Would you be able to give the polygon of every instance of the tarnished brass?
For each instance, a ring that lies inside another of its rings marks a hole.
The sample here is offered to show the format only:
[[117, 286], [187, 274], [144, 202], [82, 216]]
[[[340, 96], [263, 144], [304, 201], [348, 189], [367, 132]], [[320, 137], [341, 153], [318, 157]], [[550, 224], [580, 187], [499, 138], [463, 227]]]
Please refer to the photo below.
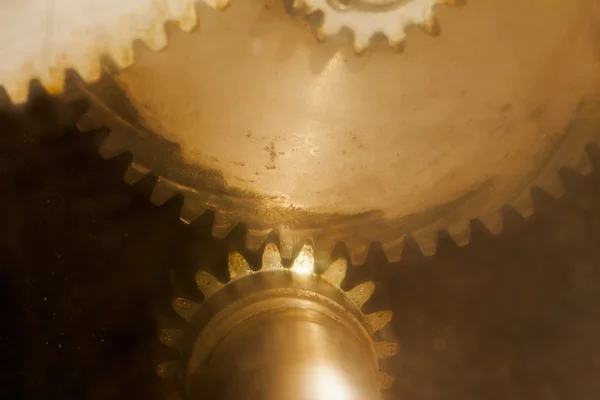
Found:
[[94, 105], [82, 127], [106, 123], [113, 131], [103, 151], [108, 156], [129, 148], [136, 158], [130, 180], [151, 170], [162, 177], [152, 199], [160, 203], [178, 191], [186, 195], [184, 219], [192, 220], [206, 208], [218, 209], [215, 234], [225, 233], [233, 223], [244, 222], [257, 231], [280, 229], [287, 253], [296, 240], [311, 234], [328, 254], [334, 241], [346, 241], [353, 255], [360, 255], [372, 240], [382, 241], [390, 259], [399, 257], [405, 234], [414, 234], [425, 253], [432, 253], [438, 229], [448, 229], [459, 245], [468, 241], [468, 219], [481, 218], [494, 233], [502, 229], [498, 212], [504, 204], [511, 204], [526, 216], [531, 212], [530, 187], [538, 185], [556, 195], [562, 190], [556, 171], [563, 165], [585, 172], [584, 145], [600, 136], [600, 10], [595, 0], [476, 0], [459, 9], [436, 6], [436, 13], [443, 22], [443, 32], [435, 39], [413, 29], [405, 53], [399, 54], [377, 44], [364, 56], [356, 56], [341, 37], [321, 43], [314, 39], [313, 28], [304, 18], [295, 17], [279, 0], [236, 1], [225, 13], [200, 13], [200, 30], [189, 34], [171, 30], [168, 48], [160, 53], [140, 52], [133, 66], [84, 89]]
[[393, 378], [380, 369], [380, 360], [396, 354], [397, 344], [381, 333], [391, 319], [391, 311], [380, 311], [365, 315], [361, 310], [364, 302], [370, 298], [374, 287], [370, 281], [345, 293], [339, 286], [346, 273], [346, 258], [339, 258], [320, 274], [316, 272], [312, 246], [306, 245], [300, 250], [289, 268], [283, 268], [277, 247], [272, 243], [264, 247], [260, 269], [256, 272], [238, 252], [229, 253], [229, 268], [231, 281], [223, 285], [206, 272], [198, 272], [196, 279], [197, 287], [205, 296], [205, 301], [190, 308], [189, 300], [175, 299], [172, 307], [189, 323], [186, 329], [164, 328], [160, 336], [162, 343], [178, 349], [182, 356], [180, 360], [168, 360], [158, 366], [158, 374], [166, 378], [180, 379], [188, 399], [208, 398], [218, 400], [248, 399], [273, 400], [285, 399], [300, 400], [336, 399], [343, 400], [377, 400], [381, 398], [380, 389], [388, 388], [393, 382]]

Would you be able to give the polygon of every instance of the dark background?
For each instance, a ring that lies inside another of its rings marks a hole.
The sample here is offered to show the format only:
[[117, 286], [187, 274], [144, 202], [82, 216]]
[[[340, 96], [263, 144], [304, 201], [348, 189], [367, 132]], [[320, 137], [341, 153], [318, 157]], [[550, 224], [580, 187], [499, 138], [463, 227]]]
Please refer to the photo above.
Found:
[[[59, 106], [42, 97], [28, 106], [0, 114], [0, 313], [1, 399], [163, 399], [163, 382], [155, 376], [154, 364], [163, 349], [158, 345], [156, 315], [171, 298], [170, 270], [184, 280], [198, 267], [208, 269], [225, 280], [228, 248], [239, 243], [245, 231], [240, 227], [223, 241], [211, 237], [210, 214], [189, 227], [178, 220], [182, 199], [176, 197], [159, 208], [149, 202], [154, 179], [150, 177], [131, 187], [122, 179], [132, 157], [128, 154], [106, 161], [96, 153], [105, 132], [80, 134], [73, 126], [85, 105]], [[535, 400], [593, 400], [600, 399], [600, 172], [586, 177], [562, 170], [567, 192], [559, 201], [535, 190], [536, 214], [527, 222], [509, 208], [503, 209], [505, 230], [498, 236], [490, 235], [478, 221], [471, 221], [472, 244], [459, 249], [442, 232], [436, 256], [425, 258], [409, 242], [401, 263], [388, 263], [375, 243], [364, 265], [351, 267], [345, 286], [369, 279], [377, 279], [394, 312], [394, 323], [401, 350], [388, 364], [397, 377], [391, 398], [418, 400], [520, 399]], [[600, 171], [600, 150], [588, 147], [596, 171]]]

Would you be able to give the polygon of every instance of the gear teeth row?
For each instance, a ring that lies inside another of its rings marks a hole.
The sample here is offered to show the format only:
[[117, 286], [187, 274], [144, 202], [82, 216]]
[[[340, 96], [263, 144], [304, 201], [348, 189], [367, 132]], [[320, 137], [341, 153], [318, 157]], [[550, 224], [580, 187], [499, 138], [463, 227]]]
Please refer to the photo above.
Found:
[[324, 40], [328, 37], [336, 35], [344, 28], [348, 28], [353, 34], [353, 48], [356, 53], [361, 53], [368, 48], [372, 38], [377, 34], [384, 34], [390, 45], [398, 51], [403, 51], [406, 35], [405, 31], [408, 26], [418, 25], [427, 33], [433, 36], [440, 35], [440, 25], [433, 9], [436, 4], [463, 5], [463, 1], [451, 0], [413, 0], [407, 3], [392, 6], [382, 9], [369, 9], [353, 8], [352, 3], [342, 10], [332, 6], [328, 0], [294, 0], [293, 7], [299, 12], [308, 15], [319, 11], [323, 13], [322, 24], [316, 29], [316, 35], [319, 40]]
[[[68, 70], [74, 70], [85, 82], [92, 83], [100, 79], [102, 72], [102, 58], [107, 57], [119, 70], [133, 65], [135, 57], [134, 42], [141, 41], [154, 51], [161, 51], [167, 44], [166, 24], [173, 21], [184, 31], [190, 31], [198, 25], [196, 5], [200, 0], [170, 0], [166, 1], [146, 0], [134, 0], [123, 2], [123, 9], [105, 10], [105, 14], [114, 14], [113, 18], [109, 18], [105, 15], [101, 21], [97, 20], [94, 4], [87, 5], [85, 0], [75, 2], [63, 1], [54, 8], [63, 13], [55, 19], [66, 19], [78, 22], [71, 24], [54, 24], [54, 42], [34, 43], [41, 35], [28, 33], [24, 36], [31, 37], [30, 49], [44, 48], [44, 57], [39, 57], [37, 53], [32, 57], [22, 50], [23, 42], [17, 42], [21, 48], [17, 49], [4, 48], [5, 54], [15, 55], [4, 59], [3, 66], [0, 70], [0, 84], [13, 104], [21, 104], [31, 98], [29, 88], [30, 82], [36, 78], [52, 96], [60, 94], [64, 91]], [[26, 15], [15, 15], [13, 20], [23, 21], [23, 25], [37, 26], [40, 18], [45, 19], [42, 25], [47, 26], [47, 15], [41, 15], [45, 8], [32, 6]], [[229, 4], [229, 0], [202, 0], [202, 2], [215, 9], [224, 10]], [[84, 30], [81, 26], [95, 26], [92, 30]], [[15, 8], [16, 12], [22, 12], [27, 7]], [[87, 24], [81, 22], [88, 18]], [[69, 17], [70, 13], [78, 18]]]
[[[407, 259], [417, 259], [433, 256], [440, 252], [452, 251], [509, 232], [521, 230], [525, 228], [529, 219], [536, 213], [541, 212], [545, 209], [544, 203], [560, 198], [538, 187], [533, 187], [527, 196], [529, 205], [525, 211], [522, 207], [518, 209], [508, 205], [484, 219], [472, 219], [466, 229], [460, 227], [453, 229], [437, 231], [435, 234], [418, 232], [414, 235], [407, 235], [392, 243], [383, 244], [376, 242], [358, 252], [348, 254], [348, 258], [356, 265], [363, 264], [375, 252], [386, 257], [386, 261], [396, 261]], [[145, 170], [140, 170], [132, 161], [128, 152], [113, 158], [112, 163], [121, 175], [125, 175], [128, 182], [136, 186], [157, 205], [164, 205], [177, 196], [177, 206], [181, 211], [181, 219], [188, 223], [201, 226], [213, 236], [221, 239], [232, 234], [235, 229], [247, 249], [257, 251], [274, 231], [266, 229], [249, 229], [245, 226], [232, 224], [224, 215], [210, 210], [197, 216], [191, 216], [186, 210], [184, 199], [174, 186], [163, 181]], [[284, 258], [290, 258], [293, 250], [297, 245], [299, 240], [291, 231], [283, 230], [276, 233], [278, 244], [276, 255], [282, 254]], [[561, 181], [563, 196], [572, 183], [587, 178], [570, 168], [563, 167], [557, 175]], [[586, 149], [590, 163], [596, 171], [600, 170], [600, 147], [590, 144]], [[322, 249], [319, 255], [326, 253], [331, 249]], [[313, 258], [323, 259], [317, 256], [311, 248]], [[128, 168], [127, 173], [123, 172]]]
[[[230, 282], [264, 271], [289, 271], [300, 276], [304, 275], [318, 275], [345, 294], [350, 301], [362, 312], [364, 304], [371, 298], [375, 290], [375, 284], [371, 281], [362, 283], [347, 291], [342, 290], [342, 283], [346, 277], [348, 265], [347, 252], [342, 245], [336, 246], [332, 258], [333, 260], [321, 274], [317, 274], [317, 269], [314, 256], [313, 246], [308, 242], [302, 245], [290, 264], [284, 261], [277, 245], [277, 236], [272, 236], [262, 247], [260, 269], [253, 269], [243, 255], [234, 249], [228, 253], [228, 266], [230, 281], [223, 283], [206, 271], [198, 271], [195, 275], [196, 286], [203, 295], [205, 301], [221, 290]], [[175, 312], [190, 325], [193, 321], [195, 316], [202, 304], [184, 297], [175, 297], [172, 302], [172, 306]], [[368, 330], [372, 337], [387, 326], [392, 321], [392, 311], [384, 310], [363, 315]], [[185, 330], [169, 327], [160, 330], [159, 339], [162, 344], [181, 351], [181, 341]], [[170, 378], [180, 374], [182, 365], [180, 360], [170, 360], [157, 365], [157, 374], [164, 378]], [[396, 343], [389, 341], [374, 341], [373, 345], [379, 359], [386, 359], [397, 354], [398, 348]], [[379, 381], [381, 390], [388, 388], [393, 384], [394, 378], [383, 371], [379, 371], [380, 377]]]
[[[517, 208], [508, 205], [495, 212], [491, 212], [479, 218], [472, 220], [468, 225], [462, 221], [451, 224], [446, 232], [440, 233], [440, 229], [431, 228], [418, 231], [383, 244], [373, 243], [369, 246], [349, 242], [349, 258], [354, 265], [361, 265], [376, 245], [382, 247], [382, 253], [386, 255], [388, 260], [393, 262], [409, 258], [434, 256], [443, 246], [450, 248], [449, 242], [454, 242], [455, 247], [461, 248], [496, 235], [502, 235], [515, 229], [521, 229], [541, 206], [535, 204], [542, 191], [552, 197], [557, 198], [564, 196], [569, 187], [578, 181], [585, 180], [591, 171], [600, 171], [600, 147], [594, 143], [585, 146], [585, 155], [576, 160], [567, 160], [567, 166], [561, 168], [558, 172], [544, 175], [544, 179], [549, 176], [555, 177], [551, 184], [533, 188], [529, 193], [525, 193], [513, 203], [521, 205]], [[144, 194], [151, 192], [150, 198], [155, 205], [162, 205], [173, 197], [187, 194], [174, 183], [152, 175], [148, 169], [136, 164], [134, 159], [124, 177], [128, 183], [138, 185]], [[224, 238], [236, 228], [236, 224], [222, 213], [211, 211], [207, 215], [206, 210], [192, 210], [183, 199], [180, 217], [184, 222], [202, 226], [216, 238]], [[277, 233], [279, 250], [284, 258], [291, 258], [292, 251], [303, 238], [299, 232], [287, 229], [279, 229]], [[242, 235], [247, 249], [256, 251], [273, 231], [269, 229], [256, 229], [250, 225], [249, 230], [244, 227]], [[328, 242], [325, 237], [318, 240], [314, 249], [315, 258], [322, 261], [327, 256], [336, 242]], [[123, 165], [129, 161], [129, 156], [123, 156]], [[104, 157], [101, 144], [100, 152]]]

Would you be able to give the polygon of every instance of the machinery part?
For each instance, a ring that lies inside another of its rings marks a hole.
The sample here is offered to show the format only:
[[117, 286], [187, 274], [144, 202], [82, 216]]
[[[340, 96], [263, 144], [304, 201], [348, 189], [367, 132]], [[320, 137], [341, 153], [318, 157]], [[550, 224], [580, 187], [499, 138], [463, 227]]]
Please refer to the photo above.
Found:
[[584, 173], [590, 170], [582, 148], [600, 136], [600, 60], [598, 46], [600, 12], [597, 2], [589, 0], [559, 1], [482, 0], [469, 5], [448, 20], [448, 30], [433, 42], [426, 35], [414, 37], [415, 48], [401, 55], [383, 51], [356, 58], [333, 43], [314, 43], [310, 25], [288, 17], [286, 8], [277, 1], [236, 2], [228, 11], [226, 23], [209, 14], [202, 16], [203, 33], [172, 33], [169, 48], [159, 53], [144, 52], [133, 67], [106, 77], [95, 86], [80, 85], [94, 106], [79, 125], [86, 129], [106, 124], [112, 132], [102, 151], [108, 157], [128, 149], [134, 153], [134, 165], [127, 178], [132, 182], [150, 170], [161, 177], [152, 198], [158, 205], [178, 192], [187, 196], [182, 218], [191, 222], [207, 208], [218, 209], [214, 234], [223, 237], [237, 222], [246, 223], [256, 236], [251, 243], [259, 243], [270, 228], [282, 234], [282, 253], [288, 258], [294, 245], [309, 235], [315, 239], [317, 254], [328, 255], [336, 241], [347, 243], [354, 261], [359, 264], [372, 240], [381, 241], [390, 259], [399, 259], [405, 235], [412, 234], [425, 254], [433, 254], [438, 231], [446, 229], [460, 246], [468, 243], [468, 220], [479, 217], [494, 234], [502, 229], [499, 209], [507, 203], [527, 217], [532, 211], [530, 189], [536, 185], [556, 196], [563, 190], [556, 171], [563, 165]]
[[[1, 119], [0, 153], [3, 194], [0, 252], [3, 278], [12, 272], [17, 275], [3, 281], [6, 315], [1, 345], [5, 351], [8, 398], [132, 398], [159, 399], [159, 389], [150, 367], [148, 342], [155, 337], [152, 311], [140, 309], [139, 300], [155, 286], [168, 287], [167, 278], [155, 283], [151, 271], [173, 266], [173, 255], [196, 267], [199, 260], [221, 280], [225, 281], [228, 244], [240, 242], [237, 228], [224, 240], [211, 237], [210, 229], [183, 241], [179, 234], [199, 225], [185, 226], [178, 221], [180, 203], [172, 201], [160, 208], [152, 206], [144, 196], [122, 182], [127, 156], [104, 162], [98, 156], [91, 135], [83, 136], [72, 127], [79, 106], [62, 110], [60, 126], [69, 123], [68, 137], [60, 137], [48, 119], [49, 103], [32, 103], [37, 118]], [[595, 171], [585, 178], [566, 168], [559, 173], [566, 186], [566, 196], [556, 200], [535, 190], [535, 214], [527, 223], [514, 212], [504, 211], [506, 234], [495, 237], [474, 221], [470, 246], [457, 248], [447, 236], [440, 236], [436, 257], [422, 257], [410, 243], [400, 263], [387, 263], [380, 247], [373, 245], [364, 266], [349, 265], [344, 289], [369, 279], [379, 280], [394, 313], [392, 323], [402, 345], [389, 370], [398, 378], [389, 394], [395, 399], [456, 399], [488, 397], [588, 399], [598, 393], [600, 310], [600, 249], [597, 245], [600, 225], [600, 149], [591, 145], [588, 150]], [[259, 265], [250, 252], [240, 251], [252, 265]], [[43, 143], [33, 144], [32, 137], [45, 136]], [[206, 260], [216, 258], [218, 269]], [[15, 258], [6, 260], [7, 248]], [[32, 127], [33, 135], [22, 135]], [[190, 249], [199, 256], [190, 258]]]
[[379, 360], [393, 356], [396, 352], [396, 344], [389, 341], [374, 341], [392, 318], [392, 311], [380, 311], [364, 315], [361, 310], [373, 293], [375, 286], [372, 282], [365, 282], [346, 292], [341, 290], [340, 286], [346, 274], [347, 260], [341, 256], [319, 275], [315, 274], [315, 264], [312, 246], [304, 244], [289, 267], [285, 268], [275, 242], [269, 241], [264, 245], [260, 270], [255, 271], [238, 251], [231, 252], [228, 261], [230, 281], [224, 285], [206, 271], [198, 271], [195, 278], [197, 286], [204, 296], [204, 302], [200, 304], [185, 298], [174, 298], [173, 305], [175, 311], [189, 323], [186, 330], [169, 328], [161, 330], [160, 339], [164, 344], [179, 349], [182, 359], [161, 363], [157, 369], [159, 375], [168, 378], [176, 376], [183, 380], [187, 398], [234, 399], [280, 399], [309, 400], [320, 398], [361, 399], [379, 399], [379, 389], [391, 386], [394, 378], [379, 369]]
[[[108, 55], [121, 69], [131, 65], [134, 60], [133, 41], [141, 40], [154, 50], [161, 50], [166, 44], [164, 25], [167, 21], [176, 21], [182, 30], [189, 31], [197, 25], [197, 17], [195, 7], [196, 0], [170, 0], [166, 1], [148, 0], [107, 1], [103, 0], [21, 0], [17, 1], [3, 1], [0, 5], [0, 18], [3, 58], [0, 68], [0, 83], [14, 102], [21, 103], [27, 99], [29, 83], [32, 79], [39, 79], [50, 93], [62, 93], [66, 69], [75, 69], [87, 82], [96, 81], [101, 75], [100, 58]], [[226, 7], [229, 0], [201, 0], [206, 4], [218, 9]]]
[[[97, 81], [101, 74], [101, 58], [107, 56], [120, 68], [125, 68], [134, 63], [134, 41], [141, 40], [151, 49], [156, 51], [166, 47], [167, 40], [164, 25], [170, 21], [176, 22], [183, 31], [191, 31], [197, 24], [196, 4], [201, 2], [216, 9], [222, 10], [228, 6], [230, 0], [131, 0], [127, 1], [113, 0], [22, 0], [17, 2], [5, 1], [0, 6], [0, 24], [2, 31], [3, 62], [0, 68], [0, 87], [4, 87], [11, 99], [17, 104], [27, 101], [29, 81], [38, 78], [50, 93], [61, 94], [64, 88], [65, 72], [69, 69], [75, 69], [86, 82]], [[396, 46], [404, 39], [404, 28], [410, 24], [420, 24], [431, 32], [436, 31], [432, 9], [437, 2], [454, 3], [456, 0], [410, 0], [396, 0], [388, 4], [380, 4], [376, 1], [366, 0], [345, 4], [343, 11], [324, 0], [307, 0], [306, 5], [309, 9], [322, 11], [327, 19], [319, 31], [319, 37], [334, 34], [345, 26], [355, 31], [354, 48], [361, 52], [367, 45], [372, 36], [379, 32], [385, 33]]]
[[412, 25], [422, 26], [426, 32], [435, 35], [439, 34], [439, 25], [433, 11], [434, 6], [439, 3], [455, 5], [457, 0], [360, 0], [356, 1], [332, 0], [294, 0], [294, 8], [309, 14], [319, 11], [323, 14], [322, 25], [318, 28], [317, 33], [319, 39], [338, 34], [342, 28], [348, 28], [353, 34], [354, 39], [353, 46], [355, 52], [361, 53], [368, 47], [371, 40], [376, 34], [382, 34], [387, 38], [391, 45], [398, 49], [404, 49], [405, 32], [406, 28]]

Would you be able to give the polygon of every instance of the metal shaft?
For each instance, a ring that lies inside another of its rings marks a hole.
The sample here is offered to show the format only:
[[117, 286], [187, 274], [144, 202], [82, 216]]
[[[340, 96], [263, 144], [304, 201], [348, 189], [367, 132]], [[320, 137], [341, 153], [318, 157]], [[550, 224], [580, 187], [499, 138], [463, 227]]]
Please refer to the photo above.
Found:
[[377, 362], [368, 339], [347, 320], [348, 316], [340, 314], [316, 301], [289, 299], [268, 299], [269, 306], [254, 307], [262, 311], [249, 317], [249, 312], [244, 310], [232, 319], [228, 318], [216, 326], [211, 326], [211, 335], [220, 331], [219, 337], [208, 351], [202, 350], [207, 338], [200, 338], [188, 364], [187, 391], [190, 399], [240, 400], [283, 400], [375, 400], [380, 398], [377, 382]]

